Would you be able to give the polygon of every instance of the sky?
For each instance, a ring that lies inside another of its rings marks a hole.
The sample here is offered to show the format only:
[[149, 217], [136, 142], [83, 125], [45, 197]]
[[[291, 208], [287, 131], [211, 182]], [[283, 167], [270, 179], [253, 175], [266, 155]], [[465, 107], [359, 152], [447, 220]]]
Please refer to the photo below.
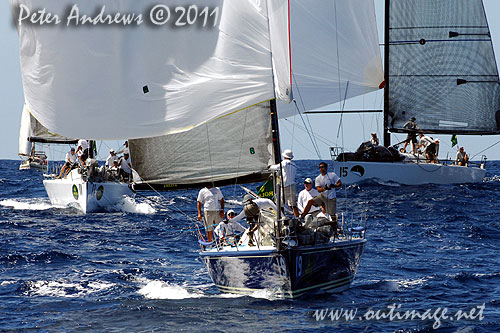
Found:
[[[297, 116], [280, 121], [281, 143], [282, 149], [292, 149], [296, 159], [321, 159], [326, 160], [330, 159], [329, 146], [343, 146], [347, 151], [356, 149], [362, 141], [368, 140], [371, 132], [377, 132], [379, 137], [382, 137], [382, 113], [365, 113], [344, 115], [340, 126], [340, 115], [336, 114], [326, 115], [309, 115], [302, 118]], [[12, 23], [8, 0], [1, 0], [0, 5], [0, 39], [2, 43], [0, 49], [0, 139], [2, 143], [0, 150], [0, 159], [17, 159], [19, 127], [22, 109], [24, 101], [19, 62], [19, 42], [16, 31]], [[500, 160], [500, 144], [480, 153], [490, 146], [500, 141], [500, 136], [458, 136], [459, 146], [464, 146], [471, 157], [477, 154], [476, 160], [480, 158], [481, 154], [485, 154], [489, 160]], [[497, 62], [500, 62], [500, 21], [498, 17], [500, 13], [500, 0], [484, 0], [485, 7], [492, 36]], [[344, 109], [383, 109], [383, 91], [379, 91], [346, 101]], [[449, 135], [435, 136], [440, 139], [440, 158], [455, 157], [456, 147], [452, 148]], [[384, 0], [375, 0], [379, 37], [383, 41]], [[320, 155], [316, 153], [307, 132], [303, 130], [304, 122], [310, 123], [319, 147]], [[392, 134], [391, 142], [400, 142], [406, 137], [402, 134]], [[118, 148], [122, 142], [106, 142], [105, 147]]]

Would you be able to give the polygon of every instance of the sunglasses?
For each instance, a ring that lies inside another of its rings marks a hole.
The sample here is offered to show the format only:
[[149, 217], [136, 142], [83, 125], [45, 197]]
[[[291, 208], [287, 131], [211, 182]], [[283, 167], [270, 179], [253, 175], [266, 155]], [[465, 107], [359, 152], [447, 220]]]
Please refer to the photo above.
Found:
[[233, 213], [230, 213], [227, 215], [231, 216], [235, 216], [237, 214]]
[[323, 166], [319, 166], [319, 169], [325, 169], [327, 167]]

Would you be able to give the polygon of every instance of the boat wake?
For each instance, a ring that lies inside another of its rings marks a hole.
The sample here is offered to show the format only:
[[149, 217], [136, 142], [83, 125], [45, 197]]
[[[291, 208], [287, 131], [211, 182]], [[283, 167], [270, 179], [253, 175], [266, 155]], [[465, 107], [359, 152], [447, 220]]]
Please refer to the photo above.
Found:
[[166, 282], [155, 280], [153, 281], [145, 279], [140, 283], [145, 284], [139, 289], [138, 293], [148, 299], [177, 299], [200, 298], [204, 296], [202, 292], [195, 290], [189, 290], [184, 286], [177, 285]]
[[245, 295], [241, 294], [223, 293], [219, 292], [215, 294], [204, 292], [215, 285], [211, 284], [199, 285], [193, 286], [172, 284], [172, 283], [156, 280], [150, 280], [143, 278], [138, 280], [141, 286], [138, 293], [148, 299], [170, 299], [175, 300], [199, 298], [240, 298], [245, 296], [254, 298], [271, 300], [275, 299], [271, 290], [260, 290], [250, 294]]
[[148, 214], [152, 214], [156, 213], [156, 209], [154, 208], [149, 204], [145, 202], [138, 202], [134, 199], [129, 197], [125, 197], [121, 203], [115, 206], [116, 210], [125, 212], [129, 213]]
[[48, 202], [48, 200], [42, 199], [27, 199], [26, 201], [22, 201], [16, 200], [9, 199], [0, 201], [0, 205], [7, 208], [11, 208], [15, 210], [47, 210], [55, 207]]

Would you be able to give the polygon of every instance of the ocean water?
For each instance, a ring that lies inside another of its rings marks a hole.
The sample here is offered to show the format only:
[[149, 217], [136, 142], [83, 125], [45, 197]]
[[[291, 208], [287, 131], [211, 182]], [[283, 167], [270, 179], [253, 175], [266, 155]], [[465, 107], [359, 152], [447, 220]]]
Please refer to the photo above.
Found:
[[[367, 243], [358, 273], [350, 289], [334, 295], [314, 295], [294, 301], [273, 300], [262, 294], [240, 296], [218, 293], [198, 256], [196, 232], [192, 220], [196, 215], [196, 190], [157, 193], [145, 192], [112, 211], [82, 215], [76, 210], [51, 206], [42, 184], [42, 175], [35, 171], [17, 171], [19, 161], [0, 160], [0, 331], [90, 331], [94, 332], [193, 331], [310, 331], [425, 332], [437, 329], [446, 332], [500, 332], [500, 161], [487, 162], [487, 179], [481, 184], [440, 186], [434, 185], [414, 186], [384, 185], [375, 183], [348, 187], [338, 192], [338, 208], [355, 217], [366, 211], [368, 222]], [[317, 161], [298, 161], [298, 181], [317, 175]], [[239, 187], [223, 187], [222, 191], [230, 206], [239, 209], [242, 191]]]

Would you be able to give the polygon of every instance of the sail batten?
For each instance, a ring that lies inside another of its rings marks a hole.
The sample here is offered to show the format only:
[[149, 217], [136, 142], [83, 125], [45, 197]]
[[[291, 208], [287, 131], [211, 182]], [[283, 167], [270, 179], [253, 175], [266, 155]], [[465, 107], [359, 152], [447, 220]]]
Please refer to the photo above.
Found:
[[402, 127], [411, 117], [415, 117], [420, 128], [427, 133], [496, 134], [500, 132], [500, 89], [498, 72], [489, 30], [483, 5], [481, 0], [444, 0], [440, 1], [422, 0], [389, 1], [388, 75], [389, 85], [386, 113], [390, 122], [388, 126], [392, 132], [403, 132]]

